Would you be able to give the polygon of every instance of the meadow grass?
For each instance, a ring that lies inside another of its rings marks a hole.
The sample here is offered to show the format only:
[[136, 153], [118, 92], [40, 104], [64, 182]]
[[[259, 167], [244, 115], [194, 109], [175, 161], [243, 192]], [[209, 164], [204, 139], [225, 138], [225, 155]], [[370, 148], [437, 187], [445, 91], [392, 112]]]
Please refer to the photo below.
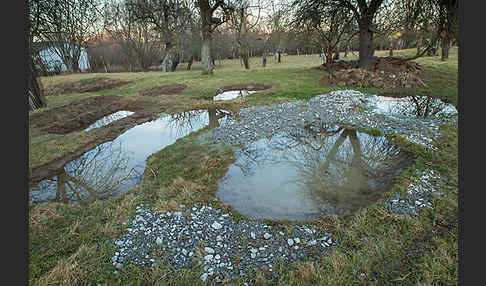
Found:
[[[200, 140], [204, 129], [186, 136], [149, 157], [143, 182], [119, 197], [93, 203], [87, 206], [77, 206], [54, 203], [29, 206], [29, 280], [31, 285], [124, 285], [202, 285], [199, 277], [203, 271], [199, 265], [184, 269], [175, 269], [165, 262], [150, 268], [128, 266], [120, 269], [116, 275], [110, 260], [115, 250], [109, 240], [122, 236], [127, 226], [123, 223], [133, 217], [136, 205], [149, 201], [158, 212], [173, 209], [180, 203], [209, 202], [214, 196], [218, 182], [234, 159], [234, 149], [229, 147], [211, 148]], [[458, 273], [458, 135], [456, 127], [440, 126], [441, 137], [435, 142], [436, 152], [421, 148], [398, 137], [394, 140], [417, 155], [417, 164], [403, 173], [396, 184], [384, 194], [405, 193], [409, 183], [414, 181], [417, 170], [432, 169], [446, 179], [438, 190], [444, 194], [432, 200], [433, 208], [424, 210], [418, 217], [408, 217], [392, 214], [377, 203], [350, 215], [325, 217], [313, 222], [321, 231], [332, 232], [339, 245], [316, 260], [291, 264], [278, 263], [274, 268], [280, 277], [275, 281], [266, 281], [259, 272], [253, 280], [256, 285], [457, 285]], [[203, 107], [214, 103], [198, 99], [215, 95], [222, 86], [243, 83], [271, 84], [272, 88], [258, 92], [236, 103], [232, 107], [261, 104], [283, 100], [304, 100], [316, 95], [341, 88], [321, 86], [319, 82], [326, 72], [310, 70], [320, 64], [320, 57], [311, 54], [307, 66], [304, 55], [283, 57], [283, 63], [277, 65], [270, 56], [265, 68], [261, 67], [261, 58], [252, 58], [250, 71], [243, 70], [238, 60], [217, 61], [214, 76], [201, 76], [199, 62], [194, 63], [192, 71], [186, 71], [182, 63], [174, 73], [151, 72], [100, 74], [73, 74], [41, 78], [45, 87], [64, 82], [102, 76], [132, 82], [119, 88], [91, 93], [53, 96], [47, 98], [49, 107], [31, 113], [48, 112], [51, 108], [84, 98], [101, 94], [115, 94], [131, 100], [139, 98], [138, 92], [159, 85], [184, 82], [188, 87], [180, 94], [180, 108]], [[457, 48], [452, 48], [450, 60], [443, 64], [438, 57], [422, 58], [415, 60], [426, 68], [424, 80], [429, 86], [424, 92], [432, 93], [457, 106]], [[100, 134], [75, 132], [63, 135], [45, 134], [33, 130], [29, 135], [30, 147], [30, 167], [39, 165], [47, 154], [52, 158], [68, 153]], [[415, 49], [395, 51], [395, 55], [414, 55]], [[375, 89], [356, 89], [365, 92], [380, 92]], [[242, 281], [234, 280], [229, 285], [242, 285]], [[154, 106], [165, 100], [154, 98]], [[378, 51], [377, 55], [386, 55], [387, 51]]]

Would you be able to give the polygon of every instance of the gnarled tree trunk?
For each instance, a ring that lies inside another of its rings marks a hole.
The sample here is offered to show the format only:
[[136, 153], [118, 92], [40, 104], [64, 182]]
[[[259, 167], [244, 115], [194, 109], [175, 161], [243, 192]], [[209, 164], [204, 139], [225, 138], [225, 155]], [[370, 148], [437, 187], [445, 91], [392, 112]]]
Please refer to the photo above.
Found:
[[31, 56], [29, 54], [28, 61], [28, 88], [27, 93], [29, 105], [29, 110], [37, 109], [42, 107], [46, 107], [46, 101], [44, 96], [42, 92], [42, 85], [39, 78], [38, 79], [34, 64]]
[[187, 70], [191, 70], [191, 68], [194, 58], [194, 56], [191, 56], [188, 62], [187, 69]]
[[373, 53], [373, 33], [370, 29], [370, 25], [364, 25], [360, 27], [359, 38], [359, 66], [360, 68], [364, 68], [370, 70], [372, 66], [372, 61], [371, 61]]
[[447, 61], [449, 58], [449, 53], [450, 45], [451, 41], [447, 33], [444, 33], [441, 38], [441, 52], [442, 50], [441, 57], [441, 61]]
[[203, 40], [201, 50], [201, 51], [202, 74], [208, 74], [212, 75], [213, 73], [214, 68], [213, 61], [211, 55], [211, 36], [210, 34], [205, 36], [203, 34]]

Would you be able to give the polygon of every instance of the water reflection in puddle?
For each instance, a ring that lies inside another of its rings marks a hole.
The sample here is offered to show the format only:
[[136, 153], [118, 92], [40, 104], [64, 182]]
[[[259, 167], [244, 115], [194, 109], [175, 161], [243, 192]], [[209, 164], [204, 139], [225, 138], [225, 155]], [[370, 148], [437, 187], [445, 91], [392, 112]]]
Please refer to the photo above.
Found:
[[241, 97], [246, 97], [246, 96], [255, 92], [257, 91], [239, 90], [234, 90], [232, 91], [227, 91], [219, 94], [213, 97], [213, 100], [217, 101], [220, 100], [230, 100], [235, 99]]
[[370, 204], [380, 198], [380, 193], [393, 182], [394, 177], [413, 161], [408, 156], [384, 137], [375, 137], [349, 129], [331, 125], [324, 125], [320, 131], [314, 131], [307, 129], [281, 133], [269, 138], [264, 138], [246, 145], [237, 152], [237, 159], [220, 182], [216, 195], [224, 202], [248, 217], [257, 218], [297, 220], [301, 221], [310, 220], [323, 215], [348, 213]]
[[439, 99], [428, 96], [409, 96], [397, 98], [395, 97], [379, 96], [373, 95], [366, 98], [370, 101], [366, 104], [378, 113], [394, 116], [416, 117], [425, 118], [432, 117], [451, 116], [457, 114], [457, 110], [453, 105], [443, 102]]
[[134, 112], [128, 111], [119, 111], [114, 113], [113, 113], [106, 116], [98, 120], [84, 130], [84, 131], [88, 131], [97, 128], [105, 126], [115, 121], [129, 116], [133, 114], [134, 114]]
[[211, 109], [207, 110], [197, 110], [171, 115], [162, 116], [155, 120], [138, 125], [128, 130], [112, 141], [104, 143], [85, 153], [77, 159], [70, 162], [60, 169], [57, 176], [42, 181], [36, 186], [30, 189], [29, 198], [32, 202], [39, 203], [51, 201], [57, 201], [67, 203], [87, 203], [98, 199], [102, 199], [123, 193], [130, 189], [140, 182], [145, 168], [147, 158], [152, 154], [175, 142], [179, 138], [183, 137], [206, 126], [214, 127], [225, 124], [231, 124], [234, 119], [231, 113], [223, 110]]

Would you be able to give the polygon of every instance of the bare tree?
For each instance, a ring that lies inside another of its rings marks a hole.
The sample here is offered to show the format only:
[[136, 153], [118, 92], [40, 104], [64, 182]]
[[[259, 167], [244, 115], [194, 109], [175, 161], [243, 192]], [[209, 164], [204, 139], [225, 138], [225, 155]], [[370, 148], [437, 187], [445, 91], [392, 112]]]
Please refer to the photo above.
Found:
[[439, 0], [439, 11], [440, 19], [439, 23], [440, 27], [441, 45], [442, 52], [441, 59], [443, 61], [447, 61], [449, 57], [449, 51], [450, 45], [452, 40], [457, 38], [458, 34], [459, 27], [458, 18], [458, 0]]
[[[260, 19], [261, 7], [256, 1], [252, 0], [243, 0], [236, 3], [232, 4], [232, 12], [230, 15], [230, 25], [235, 32], [235, 39], [239, 46], [240, 50], [240, 55], [243, 61], [245, 69], [249, 69], [249, 33], [253, 28], [257, 26]], [[252, 15], [252, 11], [255, 10], [257, 15]]]
[[332, 76], [332, 68], [335, 56], [339, 52], [338, 47], [346, 32], [351, 29], [353, 20], [352, 16], [347, 9], [337, 6], [322, 5], [322, 3], [318, 3], [311, 0], [309, 1], [301, 1], [297, 2], [294, 24], [301, 28], [307, 29], [310, 33], [311, 38], [315, 46], [323, 50], [326, 58], [326, 66], [328, 69], [330, 79]]
[[[221, 0], [197, 0], [200, 15], [202, 42], [201, 51], [202, 73], [212, 75], [214, 68], [214, 61], [212, 53], [212, 36], [215, 29], [223, 23], [228, 21], [229, 15], [233, 8], [229, 5], [229, 1]], [[214, 15], [219, 15], [219, 17], [214, 17]]]
[[32, 34], [31, 41], [36, 39], [50, 42], [55, 48], [53, 50], [61, 59], [69, 72], [79, 72], [79, 61], [82, 50], [88, 40], [97, 33], [96, 25], [100, 20], [97, 0], [55, 0], [51, 1], [43, 0], [31, 0], [31, 19], [35, 19], [36, 24], [32, 26], [34, 33]]
[[151, 31], [159, 33], [164, 44], [162, 68], [163, 71], [175, 71], [179, 62], [183, 43], [182, 42], [183, 37], [179, 37], [184, 34], [187, 26], [191, 22], [192, 12], [186, 1], [172, 0], [132, 0], [128, 2], [132, 13], [131, 15], [136, 22], [140, 22], [146, 26], [150, 26]]
[[281, 63], [281, 56], [285, 49], [286, 38], [288, 23], [290, 19], [290, 5], [284, 1], [277, 1], [271, 0], [268, 11], [267, 21], [271, 32], [270, 35], [269, 43], [272, 47], [277, 63]]
[[312, 0], [308, 3], [319, 6], [340, 7], [346, 9], [351, 12], [355, 19], [359, 29], [359, 67], [369, 69], [371, 69], [372, 64], [371, 60], [374, 52], [373, 39], [373, 35], [376, 31], [377, 26], [374, 22], [377, 13], [381, 7], [384, 0], [369, 0], [371, 1], [363, 0]]

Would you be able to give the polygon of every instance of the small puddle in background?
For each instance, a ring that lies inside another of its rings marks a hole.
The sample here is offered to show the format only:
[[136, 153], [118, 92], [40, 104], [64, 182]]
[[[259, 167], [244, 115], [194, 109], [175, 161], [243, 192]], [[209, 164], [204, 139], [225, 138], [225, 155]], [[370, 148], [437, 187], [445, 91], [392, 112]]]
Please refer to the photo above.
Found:
[[141, 181], [146, 165], [146, 159], [152, 154], [175, 142], [179, 138], [183, 137], [208, 125], [212, 128], [217, 126], [234, 122], [232, 114], [228, 111], [210, 109], [192, 111], [171, 115], [165, 115], [155, 120], [138, 125], [128, 130], [112, 141], [101, 144], [72, 161], [59, 170], [57, 176], [42, 181], [36, 186], [30, 189], [29, 198], [33, 203], [41, 203], [51, 201], [57, 201], [67, 203], [85, 203], [121, 194], [132, 188]]
[[134, 114], [134, 112], [128, 111], [120, 111], [113, 113], [106, 116], [98, 120], [85, 129], [84, 130], [84, 131], [88, 131], [97, 128], [105, 126], [113, 122], [129, 116], [133, 114]]
[[251, 218], [283, 219], [303, 221], [310, 220], [326, 215], [349, 213], [366, 206], [378, 200], [382, 191], [391, 186], [395, 177], [414, 162], [410, 156], [383, 137], [375, 137], [354, 130], [326, 124], [320, 132], [307, 129], [281, 133], [269, 138], [264, 138], [246, 145], [237, 152], [237, 158], [220, 182], [216, 195], [226, 204], [230, 205], [239, 212]]
[[213, 100], [217, 101], [220, 100], [230, 100], [235, 99], [241, 97], [245, 97], [250, 94], [254, 93], [257, 91], [239, 90], [234, 90], [232, 91], [227, 91], [219, 94], [213, 97]]
[[373, 95], [366, 98], [369, 100], [367, 106], [373, 109], [378, 113], [388, 115], [400, 117], [417, 117], [421, 118], [438, 117], [447, 117], [457, 114], [457, 109], [451, 104], [446, 103], [437, 98], [435, 98], [428, 96], [409, 96], [397, 98], [395, 97], [381, 96]]

